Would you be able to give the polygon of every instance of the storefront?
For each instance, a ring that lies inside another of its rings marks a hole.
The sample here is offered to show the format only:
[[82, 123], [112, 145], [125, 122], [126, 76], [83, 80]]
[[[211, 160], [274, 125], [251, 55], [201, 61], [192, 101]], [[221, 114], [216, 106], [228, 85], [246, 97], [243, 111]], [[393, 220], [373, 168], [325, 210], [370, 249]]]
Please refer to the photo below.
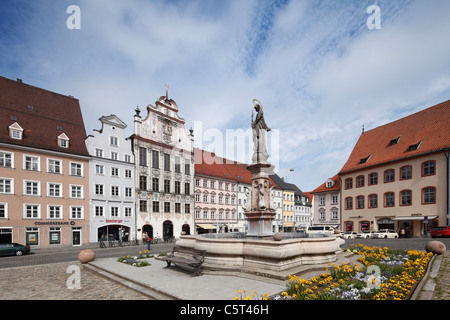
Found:
[[91, 222], [91, 242], [96, 242], [101, 240], [106, 241], [104, 240], [113, 241], [111, 240], [120, 241], [130, 241], [135, 239], [134, 232], [134, 219], [98, 219]]
[[415, 214], [417, 215], [395, 217], [394, 219], [397, 223], [397, 227], [396, 231], [397, 231], [400, 237], [416, 237], [426, 235], [429, 233], [431, 228], [438, 225], [437, 215], [429, 216], [424, 216], [420, 214]]

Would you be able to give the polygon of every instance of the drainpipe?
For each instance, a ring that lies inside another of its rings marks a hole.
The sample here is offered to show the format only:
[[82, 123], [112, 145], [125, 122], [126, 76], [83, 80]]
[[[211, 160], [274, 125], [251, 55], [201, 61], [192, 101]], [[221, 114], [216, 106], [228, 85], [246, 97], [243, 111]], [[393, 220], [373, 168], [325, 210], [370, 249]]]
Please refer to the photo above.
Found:
[[447, 202], [447, 226], [449, 226], [450, 224], [450, 181], [449, 183], [450, 177], [450, 161], [449, 156], [450, 152], [450, 148], [445, 148], [443, 151], [445, 156], [447, 159]]

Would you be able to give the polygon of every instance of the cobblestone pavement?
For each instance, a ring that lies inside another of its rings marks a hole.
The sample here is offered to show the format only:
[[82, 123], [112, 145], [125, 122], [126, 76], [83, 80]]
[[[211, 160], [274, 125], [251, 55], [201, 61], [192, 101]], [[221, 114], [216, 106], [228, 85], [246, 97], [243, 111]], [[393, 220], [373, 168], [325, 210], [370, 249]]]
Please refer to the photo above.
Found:
[[[86, 268], [85, 269], [79, 261], [69, 262], [40, 265], [19, 267], [2, 269], [0, 273], [0, 281], [1, 285], [0, 296], [0, 300], [31, 300], [35, 299], [44, 300], [148, 300], [150, 298], [135, 291], [96, 274]], [[67, 270], [70, 265], [78, 266], [81, 272], [80, 283], [80, 289], [68, 289], [67, 284], [68, 279], [76, 273], [71, 272], [67, 273]]]
[[443, 256], [438, 275], [435, 280], [436, 282], [436, 286], [433, 295], [432, 300], [450, 300], [450, 251], [446, 251], [446, 252]]

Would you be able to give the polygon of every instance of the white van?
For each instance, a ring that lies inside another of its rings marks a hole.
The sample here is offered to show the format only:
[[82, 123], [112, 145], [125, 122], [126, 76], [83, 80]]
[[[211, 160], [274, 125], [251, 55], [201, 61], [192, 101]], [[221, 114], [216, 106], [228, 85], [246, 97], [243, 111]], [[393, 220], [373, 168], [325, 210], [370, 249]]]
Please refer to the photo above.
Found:
[[334, 234], [334, 228], [330, 226], [309, 226], [306, 231], [307, 233], [316, 234]]

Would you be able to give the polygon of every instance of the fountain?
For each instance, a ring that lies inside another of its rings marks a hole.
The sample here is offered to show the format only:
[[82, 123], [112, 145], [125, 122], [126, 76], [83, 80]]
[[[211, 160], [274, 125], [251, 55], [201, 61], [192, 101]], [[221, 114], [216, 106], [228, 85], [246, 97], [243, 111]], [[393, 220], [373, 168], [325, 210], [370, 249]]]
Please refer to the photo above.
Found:
[[270, 131], [264, 119], [261, 103], [257, 99], [253, 99], [254, 107], [257, 113], [256, 118], [251, 122], [253, 135], [254, 153], [252, 159], [252, 164], [247, 167], [252, 174], [252, 191], [248, 192], [246, 205], [244, 211], [247, 218], [249, 227], [247, 233], [235, 233], [192, 235], [181, 236], [176, 245], [184, 248], [186, 252], [195, 249], [207, 251], [204, 264], [204, 272], [214, 272], [249, 273], [257, 275], [282, 279], [287, 279], [288, 274], [295, 274], [301, 266], [328, 263], [336, 261], [336, 253], [340, 251], [340, 245], [345, 242], [334, 235], [291, 233], [273, 234], [272, 227], [272, 221], [275, 217], [275, 210], [271, 200], [269, 185], [269, 176], [273, 171], [273, 166], [268, 161], [268, 155], [266, 147], [266, 132]]

